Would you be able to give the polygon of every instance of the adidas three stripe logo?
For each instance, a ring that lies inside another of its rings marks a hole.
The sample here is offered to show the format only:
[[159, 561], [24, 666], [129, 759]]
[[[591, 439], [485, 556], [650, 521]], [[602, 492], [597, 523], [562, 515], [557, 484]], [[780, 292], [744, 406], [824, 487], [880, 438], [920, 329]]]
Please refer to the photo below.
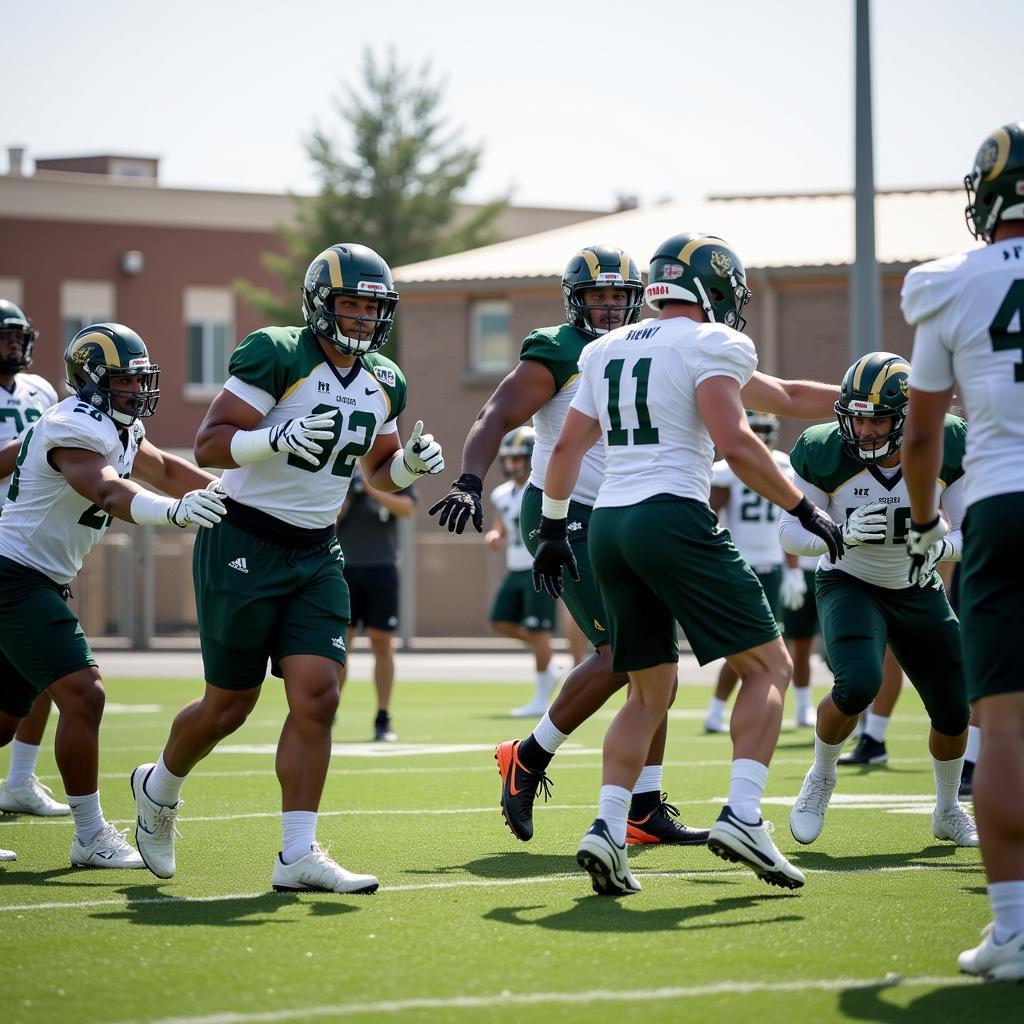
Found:
[[228, 566], [243, 573], [248, 573], [248, 569], [246, 559], [245, 557], [238, 557], [228, 563]]

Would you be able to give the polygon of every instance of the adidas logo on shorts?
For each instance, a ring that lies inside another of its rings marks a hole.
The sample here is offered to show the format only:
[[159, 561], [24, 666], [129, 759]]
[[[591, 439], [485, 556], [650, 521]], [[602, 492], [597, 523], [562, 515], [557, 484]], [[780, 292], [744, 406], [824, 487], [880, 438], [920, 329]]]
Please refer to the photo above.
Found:
[[339, 649], [344, 650], [345, 648], [345, 638], [343, 634], [339, 636], [331, 639], [332, 645]]
[[237, 570], [243, 573], [248, 573], [247, 563], [245, 557], [239, 557], [227, 563], [229, 567]]

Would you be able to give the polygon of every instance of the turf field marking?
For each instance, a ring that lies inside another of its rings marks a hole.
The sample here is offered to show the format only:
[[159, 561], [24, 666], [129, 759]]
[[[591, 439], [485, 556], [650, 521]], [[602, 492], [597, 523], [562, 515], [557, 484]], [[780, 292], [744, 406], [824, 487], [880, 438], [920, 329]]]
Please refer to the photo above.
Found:
[[[277, 1024], [284, 1021], [310, 1019], [318, 1017], [397, 1013], [430, 1009], [482, 1009], [515, 1005], [527, 1006], [549, 1004], [580, 1005], [600, 1003], [647, 1002], [713, 997], [723, 995], [748, 995], [813, 991], [830, 992], [854, 989], [940, 987], [979, 983], [980, 979], [954, 975], [905, 978], [891, 973], [882, 978], [849, 978], [807, 979], [784, 982], [754, 982], [726, 981], [696, 986], [677, 986], [635, 990], [591, 990], [574, 992], [512, 993], [506, 990], [492, 995], [439, 998], [422, 997], [413, 999], [345, 1003], [250, 1013], [228, 1011], [200, 1016], [148, 1019], [144, 1024]], [[141, 1018], [130, 1024], [142, 1024]]]
[[[126, 908], [138, 905], [190, 904], [241, 901], [262, 898], [273, 894], [270, 889], [255, 892], [193, 897], [175, 896], [161, 896], [126, 899], [38, 902], [0, 906], [0, 913], [25, 913], [31, 911], [60, 910], [85, 910], [108, 906]], [[542, 876], [496, 879], [464, 879], [439, 882], [412, 883], [380, 887], [377, 893], [392, 893], [457, 889], [490, 888], [562, 882], [569, 880], [586, 881], [586, 876], [581, 872], [568, 872]], [[948, 864], [912, 864], [858, 868], [828, 868], [802, 869], [806, 875], [854, 875], [880, 873], [932, 872], [948, 870]], [[751, 876], [746, 868], [716, 866], [702, 869], [682, 869], [674, 871], [650, 871], [634, 868], [634, 872], [640, 879], [681, 879], [700, 876]], [[306, 895], [316, 898], [326, 894], [311, 893]]]

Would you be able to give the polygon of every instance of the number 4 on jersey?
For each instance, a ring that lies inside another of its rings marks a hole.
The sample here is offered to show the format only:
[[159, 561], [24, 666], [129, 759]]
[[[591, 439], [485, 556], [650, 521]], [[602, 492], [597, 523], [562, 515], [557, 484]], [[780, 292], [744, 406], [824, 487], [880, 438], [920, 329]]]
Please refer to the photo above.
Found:
[[1024, 279], [1017, 279], [1011, 286], [999, 308], [989, 328], [990, 335], [994, 352], [1021, 349], [1022, 361], [1014, 363], [1014, 380], [1019, 383], [1024, 383]]

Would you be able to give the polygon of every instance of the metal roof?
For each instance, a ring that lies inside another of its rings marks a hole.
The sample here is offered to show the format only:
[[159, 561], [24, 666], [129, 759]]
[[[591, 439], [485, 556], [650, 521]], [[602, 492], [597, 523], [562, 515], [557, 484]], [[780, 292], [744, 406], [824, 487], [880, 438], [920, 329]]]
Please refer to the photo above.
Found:
[[[650, 255], [665, 238], [684, 231], [702, 231], [724, 237], [749, 268], [845, 266], [854, 260], [854, 201], [851, 193], [836, 194], [738, 197], [713, 197], [701, 200], [673, 201], [604, 216], [517, 239], [397, 268], [393, 273], [397, 283], [422, 285], [495, 280], [505, 281], [559, 278], [569, 256], [584, 246], [601, 243], [617, 245], [627, 251], [646, 272]], [[876, 202], [876, 253], [881, 264], [912, 264], [971, 246], [962, 214], [966, 201], [962, 188], [877, 193]]]

